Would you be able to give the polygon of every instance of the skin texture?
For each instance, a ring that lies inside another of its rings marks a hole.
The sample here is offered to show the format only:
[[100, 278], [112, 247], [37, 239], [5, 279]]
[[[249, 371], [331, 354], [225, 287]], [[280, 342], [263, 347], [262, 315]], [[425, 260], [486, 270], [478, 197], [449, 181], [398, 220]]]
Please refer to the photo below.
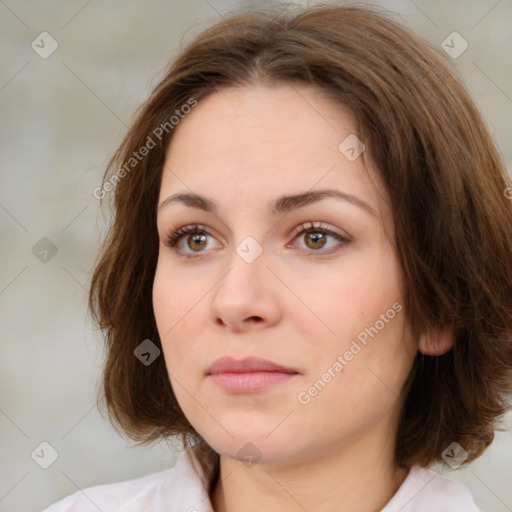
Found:
[[[346, 137], [357, 132], [351, 111], [324, 98], [317, 90], [305, 85], [229, 87], [206, 97], [175, 127], [164, 165], [159, 202], [176, 193], [198, 193], [218, 203], [215, 215], [174, 201], [158, 211], [157, 225], [161, 243], [153, 290], [153, 306], [171, 384], [181, 409], [199, 434], [221, 455], [221, 475], [211, 499], [216, 512], [276, 510], [286, 511], [380, 511], [406, 477], [406, 471], [393, 465], [394, 441], [401, 404], [399, 396], [417, 351], [442, 353], [450, 347], [446, 334], [410, 339], [403, 308], [378, 331], [341, 370], [305, 404], [297, 398], [333, 366], [365, 329], [373, 326], [395, 304], [403, 305], [403, 285], [399, 265], [388, 234], [394, 234], [385, 191], [367, 155], [351, 161], [337, 148]], [[256, 393], [230, 394], [214, 384], [205, 372], [218, 357], [263, 357], [300, 372], [291, 379]], [[270, 215], [267, 204], [280, 196], [328, 188], [351, 194], [370, 205], [374, 213], [343, 200], [328, 198], [282, 215]], [[184, 235], [175, 249], [163, 245], [166, 235], [174, 228], [197, 223], [206, 228], [206, 245], [195, 235]], [[317, 230], [299, 234], [301, 224], [311, 221], [350, 239], [345, 243], [328, 234], [324, 246], [309, 237]], [[235, 251], [248, 235], [256, 239], [263, 252], [250, 264]], [[244, 450], [260, 460], [250, 465], [241, 460]]]

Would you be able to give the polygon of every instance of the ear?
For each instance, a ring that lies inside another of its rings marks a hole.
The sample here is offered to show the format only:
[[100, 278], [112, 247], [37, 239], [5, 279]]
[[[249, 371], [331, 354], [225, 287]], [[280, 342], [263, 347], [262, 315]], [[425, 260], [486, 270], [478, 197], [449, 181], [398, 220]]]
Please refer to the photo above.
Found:
[[439, 356], [444, 354], [450, 350], [455, 344], [455, 337], [452, 327], [445, 325], [436, 325], [429, 328], [426, 332], [421, 335], [418, 346], [419, 351], [424, 355], [435, 356]]

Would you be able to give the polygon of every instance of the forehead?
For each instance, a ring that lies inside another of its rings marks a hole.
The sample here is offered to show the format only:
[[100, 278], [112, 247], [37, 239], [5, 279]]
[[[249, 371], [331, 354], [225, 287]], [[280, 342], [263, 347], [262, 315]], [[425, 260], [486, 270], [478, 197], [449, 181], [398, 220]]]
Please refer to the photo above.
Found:
[[159, 202], [172, 193], [183, 192], [217, 197], [219, 202], [225, 201], [236, 202], [238, 209], [263, 201], [267, 204], [280, 195], [315, 189], [333, 188], [362, 198], [377, 210], [379, 199], [374, 186], [378, 177], [361, 155], [355, 159], [347, 159], [347, 139], [352, 145], [356, 141], [356, 122], [349, 109], [328, 99], [318, 90], [307, 85], [250, 86], [226, 88], [205, 97], [175, 126], [166, 154]]
[[201, 99], [196, 107], [175, 127], [168, 149], [167, 156], [172, 159], [177, 145], [182, 157], [189, 150], [195, 156], [208, 152], [217, 154], [223, 152], [243, 154], [262, 158], [266, 156], [262, 149], [272, 150], [272, 156], [279, 156], [279, 160], [287, 160], [299, 157], [306, 151], [326, 158], [326, 153], [337, 155], [340, 138], [355, 133], [355, 121], [349, 109], [326, 99], [320, 91], [310, 86], [299, 84], [291, 85], [281, 84], [270, 86], [249, 86], [224, 88]]

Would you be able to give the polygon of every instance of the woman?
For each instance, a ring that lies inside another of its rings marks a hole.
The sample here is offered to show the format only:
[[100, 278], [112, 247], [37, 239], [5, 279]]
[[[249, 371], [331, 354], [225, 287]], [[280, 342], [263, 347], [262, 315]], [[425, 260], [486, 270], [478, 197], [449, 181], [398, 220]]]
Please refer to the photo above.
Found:
[[181, 53], [149, 98], [111, 161], [96, 197], [113, 197], [115, 217], [91, 281], [90, 306], [97, 324], [105, 330], [108, 352], [104, 373], [105, 398], [113, 423], [140, 443], [181, 435], [185, 449], [174, 468], [136, 480], [93, 487], [74, 494], [46, 509], [50, 512], [66, 510], [232, 512], [257, 510], [374, 511], [478, 511], [468, 489], [427, 468], [440, 461], [456, 468], [477, 458], [492, 441], [499, 419], [510, 406], [512, 387], [512, 241], [512, 207], [506, 196], [510, 180], [477, 109], [452, 71], [424, 42], [393, 21], [364, 8], [327, 6], [288, 14], [251, 13], [233, 15], [205, 31]]

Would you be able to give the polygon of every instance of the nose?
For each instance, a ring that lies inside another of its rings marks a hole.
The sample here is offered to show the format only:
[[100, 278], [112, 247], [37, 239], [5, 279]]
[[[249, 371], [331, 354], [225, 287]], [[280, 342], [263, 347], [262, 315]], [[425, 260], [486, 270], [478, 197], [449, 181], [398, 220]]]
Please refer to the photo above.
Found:
[[211, 296], [210, 314], [211, 320], [217, 325], [238, 332], [270, 327], [278, 323], [282, 315], [282, 304], [280, 300], [283, 286], [267, 266], [269, 262], [264, 252], [255, 260], [249, 263], [234, 250], [233, 255], [223, 269], [222, 277], [215, 287]]

